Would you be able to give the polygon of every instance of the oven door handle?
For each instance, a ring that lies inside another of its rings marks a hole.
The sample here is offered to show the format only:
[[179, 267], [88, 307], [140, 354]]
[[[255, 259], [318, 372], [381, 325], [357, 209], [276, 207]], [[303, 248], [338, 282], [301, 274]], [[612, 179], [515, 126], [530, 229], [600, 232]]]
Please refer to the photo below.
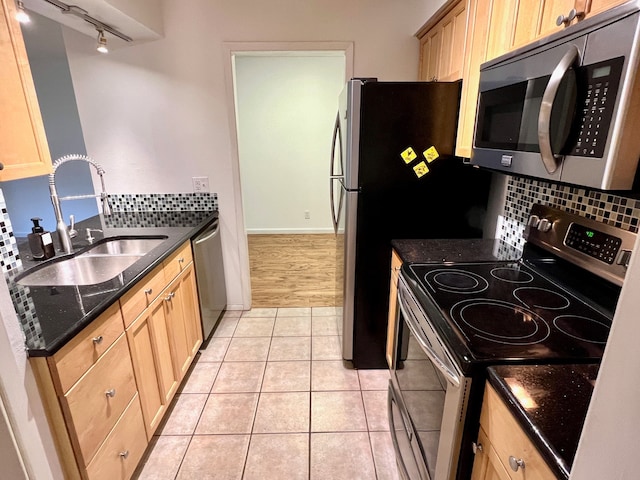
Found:
[[434, 365], [447, 379], [451, 384], [457, 388], [460, 387], [460, 379], [455, 373], [451, 371], [428, 344], [420, 333], [419, 328], [416, 324], [412, 316], [408, 314], [402, 295], [398, 294], [398, 303], [406, 324], [425, 353], [427, 355]]

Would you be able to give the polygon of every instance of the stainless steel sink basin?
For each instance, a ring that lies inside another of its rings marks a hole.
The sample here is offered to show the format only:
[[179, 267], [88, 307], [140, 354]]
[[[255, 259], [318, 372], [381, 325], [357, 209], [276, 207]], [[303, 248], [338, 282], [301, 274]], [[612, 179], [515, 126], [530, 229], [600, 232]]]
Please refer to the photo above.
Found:
[[107, 239], [95, 245], [82, 255], [98, 255], [102, 254], [107, 255], [144, 255], [163, 242], [166, 238], [121, 238]]
[[87, 250], [74, 256], [63, 260], [53, 261], [34, 268], [16, 277], [16, 283], [25, 286], [58, 286], [91, 285], [105, 282], [114, 278], [154, 248], [162, 243], [167, 237], [155, 237], [151, 238], [120, 238], [106, 239]]

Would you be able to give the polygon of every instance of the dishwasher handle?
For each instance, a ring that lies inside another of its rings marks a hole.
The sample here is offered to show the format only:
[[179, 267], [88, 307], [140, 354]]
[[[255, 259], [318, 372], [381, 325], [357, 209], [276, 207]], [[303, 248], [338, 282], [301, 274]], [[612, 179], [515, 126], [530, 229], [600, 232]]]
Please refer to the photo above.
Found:
[[218, 235], [220, 231], [219, 226], [219, 222], [220, 221], [216, 220], [212, 223], [211, 227], [204, 232], [199, 236], [198, 236], [194, 242], [195, 245], [199, 245], [211, 239]]

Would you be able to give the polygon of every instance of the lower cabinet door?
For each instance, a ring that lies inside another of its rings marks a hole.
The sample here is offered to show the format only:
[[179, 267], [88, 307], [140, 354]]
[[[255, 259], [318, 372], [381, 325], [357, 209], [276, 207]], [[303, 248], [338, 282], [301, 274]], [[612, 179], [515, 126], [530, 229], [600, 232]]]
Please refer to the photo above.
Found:
[[89, 480], [126, 480], [130, 479], [145, 451], [147, 445], [142, 412], [139, 401], [139, 397], [136, 395], [102, 445], [94, 458], [87, 468], [87, 475]]
[[165, 313], [161, 298], [151, 304], [143, 313], [127, 330], [127, 336], [132, 357], [134, 371], [138, 388], [147, 437], [150, 440], [176, 391], [178, 384], [172, 365]]
[[187, 340], [192, 360], [195, 357], [203, 341], [203, 335], [196, 281], [195, 271], [192, 264], [185, 271], [181, 280], [183, 287], [183, 300], [182, 305], [184, 318], [186, 326]]
[[509, 474], [505, 469], [482, 428], [480, 428], [478, 436], [477, 449], [475, 457], [471, 480], [512, 480]]
[[184, 377], [191, 363], [192, 357], [191, 350], [189, 343], [186, 324], [183, 311], [184, 311], [183, 305], [185, 296], [185, 289], [182, 281], [185, 276], [181, 275], [175, 279], [163, 293], [163, 297], [167, 319], [167, 329], [170, 340], [174, 373], [180, 382]]

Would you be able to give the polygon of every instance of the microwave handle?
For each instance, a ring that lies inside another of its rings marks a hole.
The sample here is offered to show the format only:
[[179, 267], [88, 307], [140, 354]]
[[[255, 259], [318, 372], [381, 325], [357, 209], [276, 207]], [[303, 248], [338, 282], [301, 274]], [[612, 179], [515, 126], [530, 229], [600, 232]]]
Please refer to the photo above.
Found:
[[538, 121], [538, 141], [540, 150], [541, 158], [545, 168], [549, 174], [553, 174], [558, 168], [564, 156], [553, 153], [551, 145], [551, 120], [552, 108], [560, 85], [564, 77], [573, 64], [579, 59], [579, 53], [578, 49], [575, 45], [571, 45], [570, 49], [562, 58], [554, 70], [543, 95]]

